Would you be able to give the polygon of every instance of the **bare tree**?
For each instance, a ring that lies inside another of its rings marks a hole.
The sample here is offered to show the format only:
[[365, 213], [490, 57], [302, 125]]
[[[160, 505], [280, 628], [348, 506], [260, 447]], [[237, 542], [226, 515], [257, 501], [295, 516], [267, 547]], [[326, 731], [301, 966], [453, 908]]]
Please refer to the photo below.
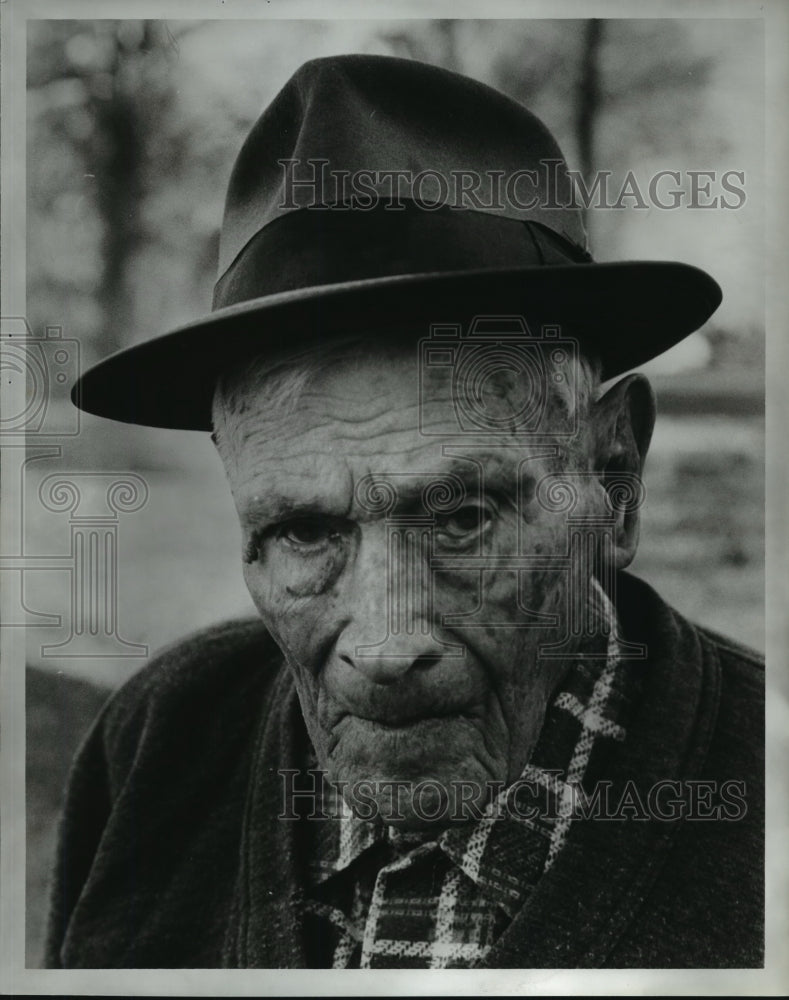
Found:
[[30, 63], [29, 87], [41, 110], [36, 127], [40, 143], [60, 146], [74, 165], [68, 175], [55, 177], [60, 186], [52, 192], [46, 183], [33, 185], [34, 206], [45, 212], [48, 202], [62, 195], [70, 185], [95, 215], [100, 234], [98, 251], [100, 259], [97, 282], [89, 291], [100, 312], [94, 335], [102, 337], [101, 352], [122, 346], [133, 323], [134, 295], [130, 283], [131, 264], [148, 235], [143, 221], [143, 201], [148, 185], [146, 170], [151, 151], [159, 142], [162, 120], [172, 98], [165, 68], [176, 42], [164, 21], [99, 21], [56, 22], [50, 34], [41, 39]]

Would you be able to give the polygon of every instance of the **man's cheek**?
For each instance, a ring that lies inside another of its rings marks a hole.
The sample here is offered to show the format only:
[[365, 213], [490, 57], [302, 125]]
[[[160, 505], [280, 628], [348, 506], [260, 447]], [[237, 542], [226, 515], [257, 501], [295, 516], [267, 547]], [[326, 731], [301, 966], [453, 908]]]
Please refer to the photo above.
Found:
[[315, 673], [319, 665], [314, 662], [328, 640], [328, 627], [327, 601], [325, 596], [299, 597], [292, 594], [288, 586], [274, 579], [272, 575], [255, 568], [245, 567], [244, 576], [252, 599], [266, 627], [290, 663], [297, 664]]
[[433, 594], [434, 606], [439, 623], [445, 627], [506, 628], [518, 627], [525, 628], [548, 624], [546, 615], [552, 618], [562, 589], [564, 575], [553, 570], [493, 566], [489, 569], [465, 570], [437, 574]]
[[440, 626], [450, 627], [461, 619], [474, 614], [480, 605], [481, 573], [476, 570], [451, 570], [437, 572], [434, 577], [432, 592], [432, 606], [430, 610], [434, 621]]
[[244, 564], [243, 573], [246, 586], [251, 598], [262, 618], [264, 623], [275, 639], [278, 639], [278, 631], [277, 620], [284, 617], [281, 609], [283, 594], [280, 588], [275, 586], [273, 579], [270, 574], [264, 572], [258, 563]]
[[285, 552], [274, 540], [269, 539], [262, 548], [260, 558], [245, 568], [261, 593], [261, 599], [267, 603], [276, 602], [280, 603], [295, 599], [317, 597], [329, 591], [344, 567], [347, 557], [346, 545], [334, 546], [319, 554], [303, 555]]
[[271, 617], [273, 628], [270, 628], [288, 661], [299, 673], [304, 672], [314, 677], [318, 675], [323, 665], [323, 660], [331, 643], [332, 636], [320, 611], [315, 605], [323, 605], [322, 601], [309, 602], [312, 606], [280, 613]]

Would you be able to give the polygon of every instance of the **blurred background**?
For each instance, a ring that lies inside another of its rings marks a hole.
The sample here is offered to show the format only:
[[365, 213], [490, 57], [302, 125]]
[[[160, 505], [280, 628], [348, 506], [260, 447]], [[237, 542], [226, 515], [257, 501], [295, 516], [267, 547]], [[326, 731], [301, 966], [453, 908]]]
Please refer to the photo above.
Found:
[[[738, 209], [637, 207], [633, 197], [620, 209], [589, 209], [587, 223], [595, 259], [642, 258], [684, 260], [709, 270], [725, 290], [723, 305], [703, 329], [645, 368], [656, 388], [660, 415], [647, 468], [641, 547], [633, 569], [687, 616], [759, 649], [764, 649], [764, 531], [763, 60], [761, 21], [669, 20], [399, 21], [68, 21], [28, 21], [27, 221], [27, 318], [34, 336], [60, 331], [70, 373], [117, 349], [199, 316], [210, 308], [224, 195], [232, 163], [250, 125], [298, 66], [309, 58], [347, 52], [394, 54], [442, 65], [490, 83], [528, 106], [553, 130], [572, 168], [611, 172], [611, 189], [617, 193], [630, 170], [643, 191], [658, 170], [680, 170], [687, 195], [688, 171], [743, 171], [746, 200]], [[210, 623], [253, 610], [242, 583], [235, 515], [218, 460], [206, 435], [118, 425], [82, 414], [77, 429], [64, 384], [50, 380], [45, 421], [29, 439], [27, 461], [18, 463], [25, 490], [23, 548], [41, 567], [18, 573], [20, 623], [28, 626], [28, 965], [40, 964], [46, 886], [62, 789], [72, 752], [105, 696], [145, 662], [145, 653]], [[74, 540], [91, 517], [112, 540], [113, 634], [75, 635], [82, 610], [75, 599]], [[80, 511], [46, 492], [58, 473], [80, 483]], [[135, 501], [106, 510], [108, 483], [133, 474]]]

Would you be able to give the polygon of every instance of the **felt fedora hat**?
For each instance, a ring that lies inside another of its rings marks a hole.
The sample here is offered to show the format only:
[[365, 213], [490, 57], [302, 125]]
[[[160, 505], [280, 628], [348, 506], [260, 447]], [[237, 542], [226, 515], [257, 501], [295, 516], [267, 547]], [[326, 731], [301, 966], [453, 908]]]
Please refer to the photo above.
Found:
[[687, 264], [663, 261], [594, 262], [589, 252], [582, 217], [562, 153], [547, 128], [523, 106], [482, 83], [425, 63], [381, 56], [349, 55], [309, 61], [296, 72], [253, 126], [235, 162], [227, 192], [212, 313], [196, 321], [112, 355], [86, 372], [73, 388], [72, 399], [84, 410], [117, 420], [171, 428], [211, 429], [211, 400], [219, 372], [247, 356], [278, 352], [304, 342], [355, 332], [372, 339], [422, 331], [427, 336], [432, 323], [467, 323], [478, 314], [520, 315], [559, 325], [601, 361], [603, 378], [611, 378], [663, 352], [704, 323], [722, 300], [719, 286], [707, 273]]

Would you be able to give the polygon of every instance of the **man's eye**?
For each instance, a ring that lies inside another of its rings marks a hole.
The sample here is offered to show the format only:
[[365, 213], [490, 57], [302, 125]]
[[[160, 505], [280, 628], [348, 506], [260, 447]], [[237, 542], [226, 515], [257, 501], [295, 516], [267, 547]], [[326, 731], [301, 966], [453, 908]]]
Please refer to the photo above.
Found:
[[474, 504], [466, 504], [455, 511], [436, 519], [436, 527], [439, 532], [453, 539], [461, 539], [481, 531], [489, 524], [492, 518], [492, 513], [482, 505]]
[[316, 550], [339, 538], [340, 534], [337, 526], [321, 519], [315, 518], [305, 518], [288, 522], [281, 527], [278, 533], [279, 537], [294, 548], [304, 550]]

